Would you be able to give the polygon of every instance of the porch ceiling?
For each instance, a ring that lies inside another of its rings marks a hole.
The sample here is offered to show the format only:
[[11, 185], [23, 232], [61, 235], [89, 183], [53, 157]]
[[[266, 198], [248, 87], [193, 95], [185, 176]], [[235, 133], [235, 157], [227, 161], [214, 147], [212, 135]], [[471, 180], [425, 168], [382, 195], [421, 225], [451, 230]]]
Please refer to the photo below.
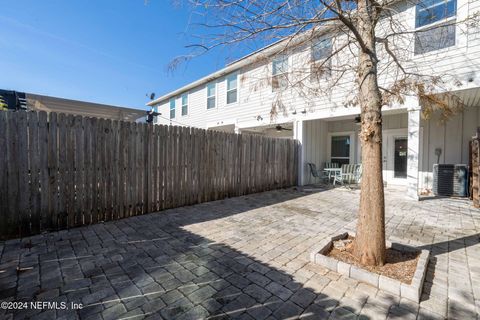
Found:
[[289, 123], [285, 123], [271, 124], [269, 125], [252, 127], [242, 128], [242, 132], [249, 132], [264, 133], [270, 131], [277, 131], [276, 126], [280, 126], [288, 131], [292, 130], [293, 128], [293, 124], [294, 123], [290, 122]]
[[[357, 113], [356, 114], [340, 116], [335, 117], [323, 118], [321, 120], [328, 122], [340, 121], [345, 120], [352, 120], [352, 121], [361, 114]], [[382, 114], [385, 115], [394, 115], [399, 114], [406, 113], [406, 106], [405, 108], [389, 109], [382, 109]], [[317, 119], [312, 119], [315, 120], [319, 120]]]
[[475, 88], [467, 89], [463, 90], [455, 91], [453, 93], [460, 98], [467, 108], [468, 107], [480, 107], [480, 88]]

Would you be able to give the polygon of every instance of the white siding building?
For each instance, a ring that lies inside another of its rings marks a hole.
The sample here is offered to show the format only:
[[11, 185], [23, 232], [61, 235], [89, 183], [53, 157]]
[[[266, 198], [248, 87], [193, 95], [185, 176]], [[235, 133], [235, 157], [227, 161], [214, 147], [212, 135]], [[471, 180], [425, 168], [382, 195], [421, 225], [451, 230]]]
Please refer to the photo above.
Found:
[[[331, 87], [330, 79], [335, 78], [335, 66], [355, 59], [348, 50], [343, 50], [330, 61], [331, 71], [318, 75], [310, 72], [317, 61], [321, 61], [326, 54], [341, 47], [342, 37], [331, 37], [327, 28], [323, 34], [316, 34], [315, 39], [303, 41], [286, 52], [281, 42], [264, 48], [230, 64], [218, 71], [150, 102], [164, 117], [172, 119], [158, 118], [157, 124], [182, 124], [201, 128], [237, 132], [247, 132], [272, 136], [298, 139], [302, 144], [300, 184], [308, 183], [310, 174], [307, 163], [313, 163], [320, 168], [327, 162], [360, 163], [360, 143], [358, 137], [359, 126], [356, 119], [360, 112], [359, 107], [345, 107], [354, 92], [354, 71], [346, 72], [338, 83]], [[461, 86], [456, 85], [453, 80], [442, 89], [451, 91], [461, 98], [465, 108], [446, 122], [440, 122], [440, 113], [434, 113], [427, 121], [421, 117], [422, 106], [418, 98], [408, 97], [404, 104], [394, 104], [383, 107], [383, 145], [384, 179], [390, 184], [408, 185], [410, 194], [414, 199], [422, 191], [432, 189], [432, 169], [434, 163], [457, 164], [468, 164], [468, 142], [480, 125], [480, 28], [472, 25], [449, 25], [453, 21], [460, 21], [480, 11], [480, 0], [429, 0], [426, 9], [441, 8], [441, 15], [425, 14], [424, 7], [399, 3], [396, 7], [396, 18], [414, 32], [398, 41], [397, 45], [407, 48], [403, 62], [407, 67], [420, 73], [439, 76], [448, 74], [460, 82]], [[310, 95], [291, 84], [307, 73], [310, 87], [329, 88], [329, 93]], [[392, 83], [392, 72], [384, 72], [379, 81], [382, 86]], [[439, 28], [433, 29], [429, 27], [444, 24]]]

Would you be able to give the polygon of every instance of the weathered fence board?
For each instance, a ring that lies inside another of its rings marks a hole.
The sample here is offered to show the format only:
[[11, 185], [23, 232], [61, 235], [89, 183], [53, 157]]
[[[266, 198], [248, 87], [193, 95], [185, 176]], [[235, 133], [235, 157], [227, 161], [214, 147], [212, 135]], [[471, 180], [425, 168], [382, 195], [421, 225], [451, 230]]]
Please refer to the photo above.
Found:
[[0, 237], [5, 239], [106, 221], [187, 205], [295, 185], [297, 181], [298, 143], [293, 140], [271, 138], [254, 135], [244, 135], [183, 127], [159, 126], [51, 113], [39, 112], [0, 112], [0, 168]]
[[3, 215], [4, 217], [5, 225], [9, 227], [8, 231], [14, 234], [19, 232], [19, 215], [18, 211], [19, 197], [18, 199], [19, 191], [19, 185], [18, 166], [19, 160], [17, 146], [18, 143], [17, 136], [18, 129], [17, 124], [19, 117], [8, 112], [6, 119], [7, 119], [7, 128], [8, 132], [6, 136], [7, 138], [7, 174], [8, 180], [7, 184], [8, 204], [8, 211]]
[[48, 189], [49, 207], [48, 212], [42, 214], [49, 219], [42, 221], [42, 228], [49, 229], [56, 229], [58, 225], [58, 217], [60, 210], [59, 195], [58, 191], [59, 187], [58, 162], [58, 117], [56, 113], [49, 113], [47, 138], [48, 142], [48, 168], [49, 180], [47, 188], [48, 188], [45, 192], [46, 194]]
[[9, 232], [7, 222], [8, 224], [8, 214], [9, 210], [8, 203], [8, 177], [7, 173], [8, 167], [8, 157], [7, 159], [8, 148], [7, 125], [8, 127], [7, 116], [7, 112], [0, 112], [0, 123], [3, 125], [0, 125], [0, 150], [3, 150], [0, 153], [0, 210], [3, 214], [2, 218], [2, 222], [5, 222], [0, 225], [0, 234], [6, 234]]
[[42, 212], [46, 213], [48, 210], [42, 211], [40, 206], [41, 200], [41, 196], [45, 193], [36, 191], [40, 186], [39, 168], [40, 162], [39, 151], [39, 147], [38, 113], [27, 113], [28, 137], [28, 152], [27, 156], [29, 156], [30, 172], [30, 188], [29, 192], [31, 195], [29, 200], [31, 224], [32, 233], [38, 233], [40, 229], [40, 221], [46, 221], [46, 216], [41, 219], [40, 214]]
[[19, 205], [20, 231], [22, 233], [26, 233], [29, 226], [29, 204], [28, 204], [30, 196], [29, 183], [29, 170], [28, 166], [29, 162], [28, 155], [29, 155], [28, 148], [28, 132], [27, 113], [23, 112], [19, 114], [17, 126], [18, 126], [17, 138], [18, 144], [18, 166], [19, 188], [18, 192], [19, 200]]

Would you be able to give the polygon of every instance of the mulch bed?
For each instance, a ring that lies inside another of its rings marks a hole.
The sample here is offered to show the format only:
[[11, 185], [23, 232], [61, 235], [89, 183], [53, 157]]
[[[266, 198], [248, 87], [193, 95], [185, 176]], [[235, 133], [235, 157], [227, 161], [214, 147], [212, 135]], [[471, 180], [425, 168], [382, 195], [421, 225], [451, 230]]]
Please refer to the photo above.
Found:
[[420, 252], [401, 251], [389, 248], [386, 251], [386, 263], [382, 266], [363, 266], [353, 254], [353, 244], [354, 238], [350, 236], [347, 239], [334, 241], [334, 245], [330, 251], [326, 255], [330, 257], [349, 264], [354, 265], [368, 271], [376, 273], [399, 281], [407, 284], [411, 284], [417, 265]]

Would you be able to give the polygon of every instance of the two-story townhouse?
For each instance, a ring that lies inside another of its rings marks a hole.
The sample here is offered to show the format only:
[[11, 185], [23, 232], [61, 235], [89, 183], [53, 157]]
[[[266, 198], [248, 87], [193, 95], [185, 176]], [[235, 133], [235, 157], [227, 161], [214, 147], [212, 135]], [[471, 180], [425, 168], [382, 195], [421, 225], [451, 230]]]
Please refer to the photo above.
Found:
[[[158, 124], [177, 124], [233, 132], [246, 132], [278, 137], [298, 139], [302, 146], [300, 172], [300, 184], [306, 183], [310, 174], [306, 163], [314, 163], [321, 168], [325, 162], [350, 163], [361, 163], [358, 116], [360, 112], [357, 106], [345, 106], [354, 92], [353, 71], [348, 72], [332, 87], [329, 82], [338, 65], [355, 58], [350, 51], [335, 55], [331, 60], [331, 71], [318, 74], [312, 68], [342, 43], [341, 37], [331, 35], [333, 28], [325, 27], [313, 37], [289, 44], [288, 50], [280, 41], [229, 64], [224, 68], [161, 97], [149, 103], [166, 117], [157, 119]], [[453, 80], [441, 90], [453, 93], [463, 103], [464, 109], [445, 122], [441, 121], [441, 113], [435, 112], [427, 119], [422, 118], [422, 101], [417, 97], [407, 97], [403, 104], [392, 103], [383, 107], [383, 178], [390, 184], [408, 185], [409, 195], [416, 198], [421, 191], [432, 189], [432, 168], [435, 163], [466, 164], [469, 159], [469, 141], [480, 125], [480, 29], [474, 24], [457, 25], [451, 22], [460, 21], [480, 11], [480, 0], [430, 0], [420, 5], [398, 2], [395, 19], [403, 21], [410, 31], [396, 44], [407, 48], [403, 63], [419, 72], [432, 75], [450, 75]], [[308, 90], [301, 92], [294, 86], [289, 86], [298, 70], [306, 70], [310, 87], [327, 88], [328, 92], [309, 95]], [[392, 81], [390, 71], [380, 80], [387, 83]], [[438, 14], [425, 14], [425, 10], [432, 10]]]

